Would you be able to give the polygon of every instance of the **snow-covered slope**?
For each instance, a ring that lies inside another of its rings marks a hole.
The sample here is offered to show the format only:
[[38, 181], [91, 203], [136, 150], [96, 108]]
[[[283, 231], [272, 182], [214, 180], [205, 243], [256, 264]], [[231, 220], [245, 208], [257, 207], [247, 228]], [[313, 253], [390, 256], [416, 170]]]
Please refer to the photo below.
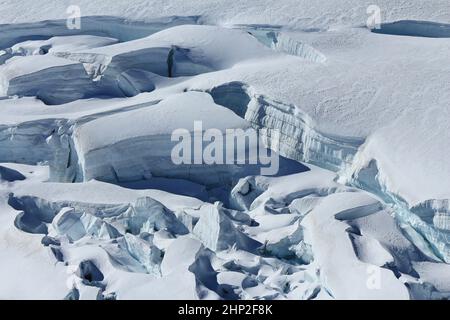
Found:
[[[77, 1], [83, 16], [80, 30], [66, 28], [67, 2], [4, 1], [0, 7], [0, 164], [1, 252], [3, 270], [27, 261], [44, 275], [33, 282], [37, 271], [22, 269], [7, 279], [8, 289], [0, 291], [0, 298], [132, 298], [267, 299], [442, 298], [449, 294], [448, 267], [450, 260], [450, 148], [450, 95], [445, 87], [450, 81], [450, 7], [446, 1], [380, 1], [381, 27], [371, 31], [365, 27], [370, 1], [205, 1]], [[175, 165], [171, 160], [173, 130], [182, 128], [194, 134], [194, 121], [201, 121], [204, 129], [258, 129], [267, 148], [272, 148], [282, 156], [277, 177], [259, 176], [260, 166], [242, 165], [242, 159], [222, 165]], [[47, 290], [23, 293], [25, 286], [38, 287], [43, 279]], [[183, 283], [184, 288], [175, 290], [176, 283]], [[18, 273], [28, 273], [22, 281]]]
[[[366, 9], [374, 3], [369, 0], [342, 0], [338, 1], [316, 0], [283, 0], [274, 5], [272, 0], [250, 0], [244, 3], [237, 0], [231, 0], [199, 1], [192, 3], [181, 0], [174, 0], [163, 2], [156, 0], [134, 0], [130, 3], [118, 2], [111, 0], [98, 1], [80, 0], [76, 3], [80, 6], [83, 16], [96, 15], [107, 15], [124, 17], [134, 20], [151, 20], [155, 18], [165, 18], [169, 16], [199, 16], [209, 24], [229, 23], [234, 24], [268, 24], [292, 27], [296, 26], [313, 29], [322, 29], [331, 26], [337, 26], [353, 24], [365, 24], [367, 18]], [[403, 19], [424, 20], [443, 22], [448, 21], [450, 12], [446, 0], [419, 1], [413, 0], [380, 0], [376, 3], [382, 10], [385, 21], [394, 21]], [[40, 21], [50, 19], [59, 19], [65, 15], [70, 3], [47, 0], [40, 3], [30, 0], [24, 0], [18, 3], [12, 0], [7, 0], [2, 3], [1, 23], [19, 23]]]

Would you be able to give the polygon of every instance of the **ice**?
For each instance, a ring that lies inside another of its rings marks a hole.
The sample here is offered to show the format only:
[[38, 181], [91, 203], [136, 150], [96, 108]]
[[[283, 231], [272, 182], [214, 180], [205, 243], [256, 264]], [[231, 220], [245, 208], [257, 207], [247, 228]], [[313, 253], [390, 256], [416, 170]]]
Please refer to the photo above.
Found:
[[[148, 92], [154, 90], [154, 85], [144, 85], [148, 81], [152, 82], [153, 74], [165, 77], [191, 76], [230, 67], [237, 62], [253, 56], [255, 52], [262, 56], [271, 54], [270, 50], [266, 49], [254, 39], [244, 32], [221, 29], [214, 27], [183, 26], [182, 28], [176, 27], [159, 32], [149, 37], [132, 41], [132, 51], [129, 43], [106, 45], [103, 39], [88, 39], [95, 44], [93, 49], [83, 47], [72, 50], [68, 48], [55, 46], [50, 55], [26, 56], [20, 59], [12, 59], [3, 66], [3, 95], [14, 96], [35, 96], [47, 104], [62, 104], [81, 99], [96, 97], [120, 97], [133, 96], [141, 92]], [[240, 50], [229, 50], [229, 42], [235, 43]], [[220, 32], [221, 37], [210, 37], [214, 32]], [[71, 42], [70, 38], [61, 41]], [[203, 41], [202, 47], [197, 46]]]
[[308, 44], [296, 40], [289, 37], [289, 32], [280, 32], [281, 28], [276, 26], [254, 25], [241, 25], [238, 27], [246, 29], [261, 42], [267, 46], [277, 51], [300, 57], [308, 61], [320, 63], [325, 63], [327, 59], [325, 55]]
[[[447, 245], [446, 234], [449, 213], [447, 180], [441, 178], [437, 184], [431, 177], [445, 176], [450, 174], [449, 168], [434, 159], [439, 159], [449, 151], [446, 141], [450, 138], [446, 129], [439, 133], [428, 135], [429, 125], [438, 128], [445, 128], [449, 125], [444, 120], [448, 113], [447, 109], [432, 108], [430, 114], [421, 118], [414, 116], [411, 112], [407, 112], [396, 120], [393, 124], [382, 129], [372, 136], [361, 149], [357, 155], [349, 175], [363, 187], [376, 193], [385, 198], [386, 202], [398, 203], [400, 207], [399, 216], [410, 223], [429, 241], [436, 247], [442, 259], [448, 261], [450, 252]], [[414, 144], [407, 145], [403, 142], [406, 137], [414, 140]], [[402, 133], [393, 134], [399, 127], [403, 128]], [[418, 186], [414, 181], [422, 181]], [[412, 162], [406, 159], [418, 159]], [[411, 212], [414, 216], [407, 212]]]
[[[174, 95], [149, 108], [144, 108], [116, 114], [91, 121], [74, 128], [73, 141], [69, 145], [72, 156], [76, 155], [77, 160], [71, 162], [72, 166], [67, 166], [67, 160], [60, 161], [55, 158], [55, 172], [61, 172], [60, 179], [69, 176], [69, 180], [82, 181], [97, 179], [104, 181], [127, 182], [146, 180], [153, 176], [159, 177], [183, 179], [209, 186], [228, 184], [233, 178], [260, 171], [261, 165], [243, 166], [237, 162], [248, 159], [250, 152], [242, 155], [232, 163], [225, 163], [212, 166], [192, 164], [188, 163], [177, 165], [172, 162], [173, 149], [180, 141], [172, 141], [171, 136], [173, 131], [179, 128], [187, 130], [193, 135], [195, 121], [200, 121], [205, 124], [201, 130], [212, 128], [222, 130], [224, 139], [228, 138], [224, 129], [243, 129], [241, 135], [245, 135], [250, 128], [249, 124], [225, 108], [214, 104], [209, 94], [198, 92], [188, 92]], [[285, 170], [289, 172], [303, 170], [304, 166], [287, 161], [285, 160]], [[177, 120], [168, 124], [163, 120], [169, 115], [178, 113], [186, 114]], [[250, 148], [256, 148], [255, 144]]]
[[[314, 261], [321, 266], [321, 270], [325, 273], [322, 279], [334, 298], [341, 299], [356, 299], [363, 296], [369, 299], [407, 299], [409, 295], [407, 290], [402, 283], [400, 283], [392, 272], [374, 265], [365, 263], [364, 259], [359, 260], [354, 251], [352, 243], [345, 230], [348, 226], [335, 220], [332, 212], [337, 213], [341, 210], [345, 209], [345, 203], [356, 202], [365, 203], [367, 200], [357, 194], [348, 193], [350, 194], [336, 194], [323, 201], [314, 212], [306, 217], [302, 222], [307, 234], [306, 241], [311, 244], [314, 255]], [[383, 283], [384, 290], [375, 290], [366, 283], [370, 280], [366, 275], [374, 269], [380, 277], [379, 281]], [[377, 259], [381, 259], [383, 265], [388, 261], [390, 257], [385, 255], [384, 250], [376, 250], [371, 254], [376, 254]], [[342, 198], [343, 203], [339, 205], [339, 201], [334, 201], [334, 209], [330, 210], [328, 203], [330, 199], [338, 197]], [[343, 277], [341, 271], [352, 275], [352, 281], [343, 281]], [[361, 199], [354, 199], [358, 197]]]
[[[187, 179], [206, 184], [218, 184], [220, 177], [228, 172], [239, 171], [238, 167], [231, 165], [212, 167], [184, 165], [178, 166], [171, 162], [172, 150], [177, 142], [171, 142], [171, 133], [178, 128], [184, 128], [193, 132], [194, 121], [206, 121], [211, 113], [216, 112], [223, 115], [207, 125], [202, 129], [227, 127], [232, 128], [245, 128], [249, 126], [241, 119], [222, 108], [213, 104], [212, 99], [206, 94], [193, 92], [178, 95], [164, 101], [152, 108], [132, 111], [93, 121], [77, 128], [74, 135], [76, 148], [78, 154], [81, 174], [78, 180], [89, 180], [93, 178], [109, 181], [137, 181], [148, 175]], [[175, 114], [179, 112], [185, 113], [185, 117], [179, 118], [179, 121], [167, 125], [163, 120], [169, 114]], [[216, 175], [207, 175], [204, 171], [211, 171]], [[115, 135], [109, 135], [110, 131], [114, 131]], [[130, 158], [124, 158], [127, 153]], [[94, 136], [91, 132], [98, 132]]]
[[183, 234], [187, 233], [186, 228], [179, 222], [174, 214], [157, 201], [149, 197], [138, 198], [132, 208], [116, 219], [120, 220], [124, 220], [127, 226], [127, 229], [133, 234], [140, 234], [144, 232], [149, 232], [149, 233], [161, 230], [165, 230], [175, 234]]
[[115, 228], [108, 224], [101, 221], [101, 220], [90, 214], [79, 212], [72, 208], [63, 208], [54, 218], [52, 223], [54, 228], [58, 234], [67, 236], [69, 240], [76, 241], [87, 235], [98, 237], [100, 239], [110, 239], [117, 238], [120, 234]]
[[[0, 147], [0, 156], [3, 162], [17, 162], [27, 164], [35, 164], [39, 162], [49, 160], [51, 157], [51, 149], [47, 143], [46, 140], [58, 126], [57, 121], [51, 120], [45, 120], [41, 121], [10, 126], [0, 126], [0, 134], [1, 138]], [[30, 149], [31, 145], [34, 148]]]
[[10, 48], [10, 54], [13, 55], [23, 56], [32, 55], [43, 55], [54, 52], [62, 52], [74, 50], [85, 50], [110, 45], [117, 43], [118, 39], [85, 35], [87, 36], [79, 35], [74, 36], [64, 37], [54, 37], [47, 40], [31, 40], [16, 44]]
[[161, 265], [161, 271], [164, 276], [168, 275], [174, 272], [179, 268], [182, 268], [183, 266], [188, 267], [195, 261], [196, 256], [202, 245], [200, 241], [190, 238], [184, 237], [186, 238], [180, 238], [176, 240], [168, 247], [165, 255]]
[[130, 255], [138, 261], [146, 268], [147, 272], [153, 274], [158, 275], [160, 274], [160, 270], [159, 266], [161, 262], [162, 258], [162, 252], [158, 248], [153, 245], [151, 237], [147, 239], [142, 239], [132, 235], [127, 234], [118, 242], [123, 246], [125, 246]]
[[373, 32], [384, 34], [407, 36], [421, 37], [438, 38], [450, 38], [450, 25], [446, 24], [426, 21], [404, 20], [390, 23], [382, 23], [379, 29], [374, 29]]
[[[85, 16], [81, 17], [81, 22], [85, 31], [88, 36], [84, 35], [78, 39], [89, 40], [79, 44], [85, 46], [90, 42], [106, 36], [112, 39], [117, 39], [122, 42], [144, 37], [152, 34], [170, 26], [175, 26], [181, 24], [196, 24], [199, 17], [191, 16], [192, 17], [177, 16], [158, 18], [152, 20], [145, 23], [139, 22], [135, 22], [115, 16], [105, 16], [102, 11], [98, 16]], [[7, 48], [24, 41], [47, 41], [55, 36], [62, 37], [66, 37], [73, 36], [80, 37], [79, 30], [67, 28], [67, 20], [58, 16], [59, 20], [34, 22], [30, 23], [30, 20], [18, 25], [3, 25], [4, 31], [4, 35], [0, 43], [0, 47]], [[69, 45], [65, 42], [64, 45]]]
[[195, 236], [197, 236], [206, 247], [214, 251], [226, 250], [232, 247], [250, 251], [254, 251], [260, 244], [256, 241], [249, 238], [235, 227], [230, 219], [224, 214], [220, 203], [215, 203], [214, 206], [204, 207], [200, 215], [200, 219], [192, 231]]
[[88, 260], [89, 261], [83, 261], [79, 264], [78, 269], [76, 272], [79, 277], [88, 281], [89, 282], [97, 281], [101, 281], [105, 278], [104, 277], [100, 270], [97, 268], [93, 262]]
[[[279, 150], [280, 154], [291, 159], [305, 161], [324, 166], [336, 170], [343, 167], [352, 162], [354, 154], [361, 143], [361, 139], [353, 138], [328, 136], [314, 128], [314, 121], [307, 115], [302, 113], [292, 105], [288, 105], [251, 92], [251, 88], [247, 88], [241, 83], [231, 82], [215, 88], [210, 91], [216, 103], [227, 107], [250, 122], [255, 128], [264, 128], [263, 137], [267, 145]], [[280, 142], [272, 141], [273, 131], [277, 131], [281, 133]]]
[[[443, 85], [449, 83], [450, 11], [446, 0], [426, 1], [380, 0], [381, 18], [379, 28], [366, 29], [368, 1], [289, 0], [277, 2], [251, 0], [235, 6], [224, 0], [212, 3], [185, 1], [108, 3], [95, 0], [79, 0], [81, 29], [67, 28], [66, 2], [5, 0], [0, 8], [0, 231], [0, 299], [80, 299], [448, 299], [450, 295], [449, 273], [450, 187], [449, 111], [450, 96]], [[202, 129], [241, 129], [243, 134], [257, 129], [265, 148], [281, 155], [279, 173], [265, 177], [261, 165], [242, 164], [247, 158], [224, 164], [174, 164], [172, 131], [183, 128], [193, 135], [195, 121], [202, 121]]]
[[13, 169], [7, 167], [1, 166], [0, 167], [0, 180], [11, 182], [20, 180], [24, 180], [27, 178], [19, 172]]
[[237, 208], [241, 210], [249, 210], [254, 200], [267, 190], [267, 184], [264, 184], [264, 181], [260, 182], [258, 177], [245, 177], [247, 178], [240, 179], [231, 192], [231, 204]]

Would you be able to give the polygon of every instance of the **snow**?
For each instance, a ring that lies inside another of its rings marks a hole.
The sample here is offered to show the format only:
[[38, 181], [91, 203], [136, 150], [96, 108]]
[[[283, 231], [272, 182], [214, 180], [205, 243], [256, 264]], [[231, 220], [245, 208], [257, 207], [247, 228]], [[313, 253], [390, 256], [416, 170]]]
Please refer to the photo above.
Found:
[[86, 35], [77, 35], [79, 36], [59, 37], [54, 37], [47, 40], [31, 40], [15, 44], [12, 48], [12, 54], [25, 55], [41, 55], [46, 53], [71, 51], [74, 50], [84, 50], [111, 45], [117, 43], [118, 39]]
[[[440, 179], [438, 183], [430, 177], [450, 176], [450, 169], [443, 160], [449, 150], [450, 128], [447, 120], [450, 114], [448, 108], [429, 107], [428, 112], [419, 117], [412, 111], [406, 112], [392, 123], [373, 134], [359, 152], [354, 165], [356, 171], [368, 165], [371, 160], [376, 160], [380, 171], [378, 178], [383, 185], [392, 193], [401, 196], [410, 206], [415, 206], [429, 199], [448, 199], [450, 187], [448, 179]], [[405, 140], [414, 141], [413, 145], [405, 144]], [[414, 161], [406, 161], [406, 159], [418, 159]], [[430, 127], [435, 129], [430, 133]], [[403, 128], [402, 132], [397, 130]]]
[[232, 222], [222, 211], [221, 205], [217, 203], [212, 207], [207, 208], [199, 213], [200, 217], [192, 232], [195, 236], [199, 238], [206, 247], [214, 251], [227, 250], [231, 244], [236, 248], [245, 250], [251, 252], [261, 245], [261, 244], [249, 238], [235, 228]]
[[[155, 0], [133, 0], [133, 5], [112, 2], [113, 0], [94, 2], [86, 0], [80, 0], [78, 3], [84, 16], [101, 15], [121, 16], [134, 20], [150, 20], [157, 17], [180, 16], [201, 16], [205, 22], [212, 24], [267, 24], [284, 26], [322, 29], [333, 26], [365, 23], [367, 19], [366, 8], [374, 2], [367, 0], [344, 0], [337, 5], [333, 2], [322, 0], [312, 2], [305, 0], [286, 0], [274, 6], [270, 0], [251, 0], [244, 4], [234, 0], [230, 5], [229, 1], [223, 0], [213, 2], [203, 1], [193, 4], [180, 0], [172, 0], [166, 4]], [[394, 21], [407, 18], [417, 20], [448, 21], [449, 12], [446, 0], [438, 0], [428, 3], [418, 3], [413, 0], [405, 2], [398, 0], [381, 0], [377, 2], [387, 21]], [[5, 1], [2, 7], [1, 23], [18, 23], [40, 21], [48, 19], [59, 19], [66, 16], [67, 3], [52, 3], [53, 7], [25, 0], [18, 6], [13, 0]], [[14, 12], [14, 15], [4, 13]]]
[[[366, 28], [368, 1], [285, 0], [281, 1], [170, 1], [134, 0], [130, 2], [78, 0], [82, 15], [80, 30], [67, 28], [67, 2], [4, 0], [0, 8], [0, 262], [1, 298], [80, 299], [435, 299], [449, 298], [450, 226], [450, 130], [449, 114], [450, 96], [444, 85], [450, 82], [450, 8], [446, 0], [422, 2], [418, 0], [380, 0], [381, 26], [371, 31]], [[182, 129], [195, 134], [194, 121], [202, 121], [202, 130], [258, 129], [265, 146], [281, 155], [279, 173], [274, 176], [261, 176], [261, 167], [238, 163], [219, 165], [175, 165], [171, 159], [173, 130]]]
[[[123, 140], [144, 136], [171, 135], [174, 130], [181, 128], [191, 131], [194, 130], [194, 121], [201, 121], [206, 124], [202, 129], [216, 128], [220, 130], [238, 128], [244, 128], [249, 127], [245, 121], [221, 106], [215, 105], [211, 97], [207, 94], [195, 92], [177, 94], [172, 96], [151, 108], [140, 109], [101, 118], [81, 126], [74, 133], [78, 140], [78, 145], [82, 154], [97, 149], [116, 143]], [[169, 123], [166, 122], [167, 117], [175, 119]]]
[[[307, 233], [306, 237], [312, 244], [315, 255], [315, 262], [319, 264], [324, 274], [324, 281], [333, 296], [338, 299], [357, 299], [362, 296], [374, 299], [405, 299], [409, 297], [407, 290], [398, 280], [393, 273], [381, 268], [369, 269], [369, 266], [383, 266], [391, 260], [389, 253], [385, 251], [377, 241], [370, 246], [366, 243], [364, 248], [357, 244], [357, 251], [361, 256], [356, 255], [349, 235], [344, 231], [349, 227], [344, 223], [340, 223], [333, 219], [333, 214], [347, 209], [350, 202], [356, 208], [369, 205], [371, 200], [356, 193], [334, 194], [320, 203], [313, 214], [307, 216], [302, 223]], [[369, 280], [367, 274], [372, 270], [379, 273], [379, 282], [383, 290], [368, 285]], [[370, 265], [364, 264], [366, 250], [370, 250], [370, 256], [374, 259]], [[341, 273], [351, 274], [352, 280], [345, 279]], [[329, 210], [332, 202], [333, 209]]]

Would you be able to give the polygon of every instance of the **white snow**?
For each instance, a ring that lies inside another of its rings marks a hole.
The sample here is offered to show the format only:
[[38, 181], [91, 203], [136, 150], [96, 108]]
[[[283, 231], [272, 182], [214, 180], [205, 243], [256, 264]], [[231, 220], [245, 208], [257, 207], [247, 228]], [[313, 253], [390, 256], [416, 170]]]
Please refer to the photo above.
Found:
[[[380, 0], [381, 27], [372, 31], [366, 28], [368, 0], [199, 1], [170, 0], [78, 1], [82, 14], [80, 30], [66, 28], [67, 2], [61, 1], [4, 0], [0, 10], [0, 298], [15, 299], [435, 299], [449, 298], [450, 226], [450, 96], [446, 86], [450, 81], [450, 7], [447, 0]], [[282, 156], [278, 176], [260, 176], [258, 168], [240, 164], [177, 166], [171, 160], [173, 130], [184, 129], [193, 134], [195, 121], [202, 121], [202, 129], [260, 129], [264, 143]]]

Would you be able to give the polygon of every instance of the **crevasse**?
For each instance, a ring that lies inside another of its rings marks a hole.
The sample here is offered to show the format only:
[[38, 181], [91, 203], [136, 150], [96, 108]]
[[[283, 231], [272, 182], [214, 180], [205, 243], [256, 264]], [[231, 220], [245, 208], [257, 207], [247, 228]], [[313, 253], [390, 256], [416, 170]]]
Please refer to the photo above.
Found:
[[243, 83], [237, 82], [231, 82], [209, 90], [215, 102], [230, 109], [251, 123], [254, 128], [261, 129], [262, 137], [266, 144], [281, 155], [294, 160], [306, 162], [320, 166], [337, 172], [342, 168], [352, 163], [353, 158], [363, 141], [360, 139], [344, 137], [333, 137], [322, 133], [316, 129], [311, 118], [293, 105], [286, 104], [255, 93]]
[[216, 103], [227, 107], [245, 118], [255, 127], [263, 130], [265, 143], [270, 148], [277, 151], [281, 155], [291, 159], [316, 165], [337, 172], [339, 176], [340, 181], [370, 192], [381, 198], [385, 203], [394, 206], [396, 217], [405, 232], [411, 239], [427, 256], [437, 260], [450, 261], [450, 237], [449, 226], [450, 206], [448, 200], [431, 199], [415, 206], [411, 206], [398, 194], [391, 193], [386, 186], [386, 178], [374, 159], [365, 162], [364, 148], [359, 148], [364, 144], [363, 140], [344, 137], [332, 137], [322, 134], [316, 129], [312, 120], [293, 105], [288, 105], [254, 93], [243, 83], [233, 82], [214, 88], [210, 92]]

